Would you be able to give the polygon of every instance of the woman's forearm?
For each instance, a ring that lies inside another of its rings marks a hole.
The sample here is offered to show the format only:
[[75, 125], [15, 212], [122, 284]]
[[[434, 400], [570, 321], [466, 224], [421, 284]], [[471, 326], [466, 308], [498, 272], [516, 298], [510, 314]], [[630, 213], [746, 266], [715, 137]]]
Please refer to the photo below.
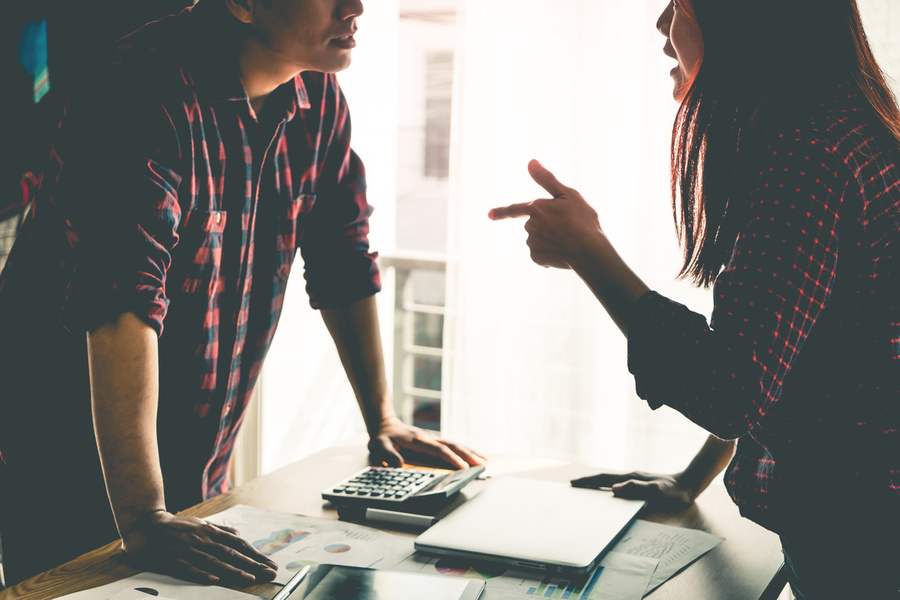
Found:
[[568, 260], [570, 266], [592, 291], [621, 331], [627, 338], [628, 332], [627, 318], [629, 309], [634, 302], [651, 289], [637, 276], [617, 253], [604, 234], [598, 233], [582, 251]]
[[731, 440], [723, 440], [713, 435], [709, 435], [703, 445], [685, 469], [676, 476], [680, 486], [694, 493], [694, 497], [699, 496], [715, 478], [729, 463], [734, 453], [735, 441]]

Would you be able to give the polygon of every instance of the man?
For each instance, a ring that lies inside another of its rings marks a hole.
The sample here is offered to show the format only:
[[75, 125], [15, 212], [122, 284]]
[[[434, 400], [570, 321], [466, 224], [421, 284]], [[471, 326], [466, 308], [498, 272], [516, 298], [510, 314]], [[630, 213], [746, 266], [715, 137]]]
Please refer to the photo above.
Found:
[[0, 278], [0, 455], [0, 527], [8, 576], [14, 582], [120, 536], [125, 550], [145, 567], [203, 581], [249, 583], [274, 578], [273, 563], [227, 529], [172, 513], [228, 489], [227, 473], [233, 442], [279, 318], [286, 281], [297, 247], [302, 252], [311, 304], [321, 310], [363, 411], [374, 459], [400, 465], [400, 448], [436, 456], [456, 467], [484, 462], [475, 452], [399, 422], [388, 394], [373, 293], [379, 289], [377, 268], [367, 243], [368, 218], [363, 165], [350, 148], [349, 113], [333, 73], [348, 67], [361, 0], [203, 0], [192, 9], [156, 22], [123, 39], [110, 65], [95, 72], [69, 100], [35, 206]]

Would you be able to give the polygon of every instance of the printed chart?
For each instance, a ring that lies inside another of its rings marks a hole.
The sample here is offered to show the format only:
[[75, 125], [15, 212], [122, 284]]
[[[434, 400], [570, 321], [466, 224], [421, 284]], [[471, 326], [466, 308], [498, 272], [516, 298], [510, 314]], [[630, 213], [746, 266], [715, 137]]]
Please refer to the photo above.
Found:
[[530, 586], [524, 595], [534, 597], [555, 598], [577, 600], [586, 600], [590, 599], [605, 568], [601, 566], [595, 570], [587, 580], [554, 582], [553, 578], [546, 578], [537, 586]]
[[540, 598], [561, 598], [565, 600], [569, 598], [573, 600], [590, 598], [603, 572], [603, 566], [594, 571], [587, 581], [567, 581], [554, 583], [553, 579], [549, 577], [543, 580], [539, 586], [535, 587], [529, 587], [526, 596], [534, 596]]
[[210, 517], [207, 521], [236, 528], [240, 535], [261, 552], [273, 559], [279, 566], [275, 582], [285, 584], [295, 572], [308, 565], [314, 568], [323, 563], [388, 569], [409, 556], [414, 552], [412, 539], [383, 532], [373, 528], [335, 520], [294, 515], [265, 510], [242, 505], [238, 505]]

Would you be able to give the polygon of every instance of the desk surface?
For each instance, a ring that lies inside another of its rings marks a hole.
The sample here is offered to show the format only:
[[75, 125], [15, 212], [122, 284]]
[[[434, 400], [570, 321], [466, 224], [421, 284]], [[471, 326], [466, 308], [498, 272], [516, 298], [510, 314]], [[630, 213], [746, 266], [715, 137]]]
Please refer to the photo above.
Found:
[[[656, 513], [640, 516], [651, 521], [698, 529], [726, 538], [724, 542], [647, 596], [650, 600], [682, 599], [701, 600], [757, 600], [783, 560], [777, 536], [740, 517], [721, 484], [714, 484], [689, 508], [679, 513]], [[237, 504], [244, 504], [272, 510], [328, 518], [337, 518], [336, 511], [321, 500], [320, 491], [367, 465], [365, 445], [346, 445], [328, 449], [270, 474], [250, 481], [229, 492], [184, 511], [186, 515], [205, 517]], [[0, 593], [0, 600], [15, 598], [47, 600], [137, 574], [120, 560], [119, 543], [115, 542], [21, 583]], [[509, 475], [548, 480], [563, 481], [597, 472], [595, 468], [558, 461], [518, 457], [491, 457], [487, 472], [494, 477]], [[271, 598], [278, 588], [269, 583], [243, 589], [248, 592]], [[485, 482], [474, 481], [461, 492], [469, 497], [479, 491]], [[414, 534], [391, 530], [401, 535]]]

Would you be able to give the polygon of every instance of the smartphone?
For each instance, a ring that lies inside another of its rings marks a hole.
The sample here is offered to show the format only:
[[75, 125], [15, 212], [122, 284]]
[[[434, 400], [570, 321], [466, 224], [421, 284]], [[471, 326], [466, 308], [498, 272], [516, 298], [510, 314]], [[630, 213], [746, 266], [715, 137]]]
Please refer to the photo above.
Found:
[[481, 596], [485, 586], [485, 581], [440, 575], [402, 572], [326, 564], [320, 564], [312, 569], [295, 590], [289, 595], [288, 600], [420, 600], [424, 598], [431, 600], [476, 600]]

